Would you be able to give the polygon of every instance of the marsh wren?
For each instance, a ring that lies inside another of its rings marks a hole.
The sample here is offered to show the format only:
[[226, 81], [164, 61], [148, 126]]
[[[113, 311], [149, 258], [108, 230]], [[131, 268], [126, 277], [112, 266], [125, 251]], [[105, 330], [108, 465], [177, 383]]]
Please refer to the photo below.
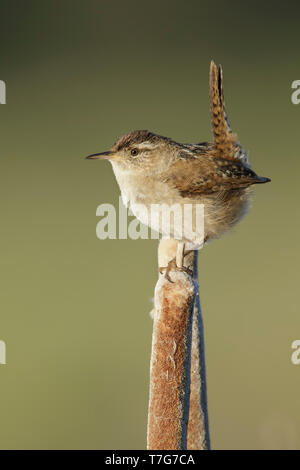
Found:
[[[212, 60], [210, 67], [209, 87], [211, 122], [214, 139], [212, 143], [204, 142], [193, 144], [182, 144], [170, 139], [145, 130], [134, 131], [120, 138], [109, 151], [88, 156], [88, 159], [110, 160], [121, 191], [123, 201], [142, 222], [152, 226], [151, 222], [135, 209], [139, 205], [149, 208], [152, 204], [184, 205], [189, 203], [193, 207], [199, 203], [204, 205], [204, 242], [218, 238], [236, 224], [246, 213], [250, 203], [253, 184], [269, 183], [270, 179], [258, 176], [250, 167], [248, 155], [242, 147], [230, 126], [225, 109], [223, 87], [223, 75], [221, 66], [217, 67]], [[189, 245], [193, 249], [202, 244], [203, 231], [194, 227], [190, 236], [185, 234], [179, 241], [176, 262], [171, 266], [184, 271], [183, 261], [186, 249]], [[174, 222], [171, 236], [178, 239], [176, 224]]]

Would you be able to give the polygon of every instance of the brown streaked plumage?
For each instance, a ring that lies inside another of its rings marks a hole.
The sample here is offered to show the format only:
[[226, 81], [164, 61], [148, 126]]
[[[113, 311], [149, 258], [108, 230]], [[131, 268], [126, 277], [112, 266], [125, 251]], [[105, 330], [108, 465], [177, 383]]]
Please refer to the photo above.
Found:
[[[110, 151], [86, 157], [93, 159], [107, 159], [111, 161], [116, 178], [119, 184], [124, 203], [130, 206], [133, 211], [137, 204], [143, 204], [149, 208], [152, 204], [190, 204], [194, 206], [198, 203], [204, 204], [205, 241], [219, 237], [237, 223], [246, 212], [250, 202], [253, 185], [267, 182], [271, 180], [259, 176], [251, 169], [248, 157], [230, 126], [225, 108], [223, 85], [223, 74], [221, 66], [217, 67], [212, 60], [210, 68], [209, 89], [211, 120], [214, 139], [213, 143], [183, 144], [145, 130], [134, 131], [120, 138], [112, 147]], [[191, 239], [187, 236], [181, 241], [197, 243], [197, 236]], [[135, 215], [145, 222], [140, 214]], [[176, 228], [174, 223], [174, 239], [176, 232]]]

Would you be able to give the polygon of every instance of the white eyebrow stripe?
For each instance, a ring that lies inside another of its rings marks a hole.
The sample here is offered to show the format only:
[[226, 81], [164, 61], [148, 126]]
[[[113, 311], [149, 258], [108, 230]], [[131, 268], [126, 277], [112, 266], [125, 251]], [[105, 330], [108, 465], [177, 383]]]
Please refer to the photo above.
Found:
[[140, 149], [147, 149], [151, 150], [158, 147], [160, 145], [158, 144], [154, 144], [151, 142], [143, 142], [141, 143], [140, 143], [136, 146]]

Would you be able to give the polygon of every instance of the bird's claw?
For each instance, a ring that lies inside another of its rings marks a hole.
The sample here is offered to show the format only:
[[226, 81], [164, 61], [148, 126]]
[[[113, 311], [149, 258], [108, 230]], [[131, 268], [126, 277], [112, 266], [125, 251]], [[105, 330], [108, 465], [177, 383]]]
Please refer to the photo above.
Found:
[[[176, 258], [174, 258], [168, 263], [167, 267], [161, 267], [159, 268], [159, 272], [160, 274], [164, 274], [165, 280], [166, 278], [169, 282], [173, 283], [175, 282], [171, 280], [170, 275], [169, 276], [171, 270], [183, 272], [187, 272], [186, 273], [191, 276], [193, 275], [193, 271], [190, 269], [184, 266], [181, 267], [177, 266], [176, 262]], [[164, 272], [165, 270], [165, 274]]]

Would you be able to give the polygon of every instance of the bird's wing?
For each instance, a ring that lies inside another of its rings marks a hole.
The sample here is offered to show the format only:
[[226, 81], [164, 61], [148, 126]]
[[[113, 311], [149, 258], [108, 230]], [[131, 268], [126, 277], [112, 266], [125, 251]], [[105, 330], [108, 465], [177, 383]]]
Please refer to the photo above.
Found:
[[213, 131], [216, 154], [219, 158], [239, 160], [249, 167], [249, 159], [248, 155], [239, 142], [236, 135], [232, 131], [226, 111], [225, 107], [223, 83], [223, 73], [221, 65], [217, 68], [216, 64], [212, 60], [210, 67], [209, 89], [210, 99], [210, 106], [212, 130]]
[[203, 155], [196, 158], [184, 158], [176, 160], [161, 176], [161, 180], [165, 183], [178, 190], [183, 197], [199, 197], [199, 195], [209, 194], [215, 192], [227, 191], [233, 189], [244, 188], [256, 183], [262, 183], [268, 180], [258, 176], [247, 166], [237, 160], [233, 160], [218, 158], [212, 155]]

